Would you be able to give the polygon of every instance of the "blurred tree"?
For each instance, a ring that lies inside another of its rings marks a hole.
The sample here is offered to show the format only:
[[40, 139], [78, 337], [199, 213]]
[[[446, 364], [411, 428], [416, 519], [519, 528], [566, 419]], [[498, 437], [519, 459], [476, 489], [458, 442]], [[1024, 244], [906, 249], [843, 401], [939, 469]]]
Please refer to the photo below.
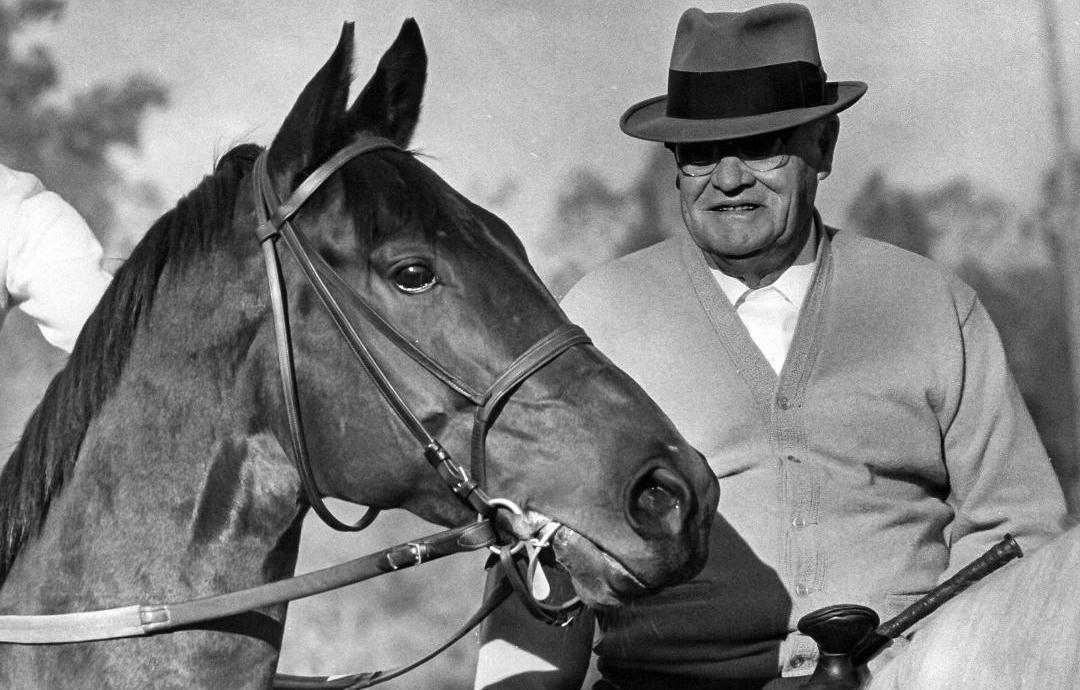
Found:
[[[36, 174], [46, 186], [68, 200], [85, 218], [104, 245], [108, 257], [125, 257], [137, 238], [119, 227], [118, 214], [122, 204], [161, 208], [157, 191], [149, 184], [127, 180], [109, 156], [115, 147], [139, 148], [140, 127], [151, 107], [166, 105], [166, 90], [147, 76], [135, 75], [118, 84], [101, 84], [67, 98], [60, 88], [60, 73], [47, 48], [39, 44], [25, 45], [28, 31], [61, 20], [65, 3], [60, 0], [23, 0], [0, 4], [0, 163]], [[49, 346], [17, 311], [10, 315], [0, 336], [0, 457], [4, 460], [22, 424], [50, 378], [64, 361], [62, 355]]]
[[1067, 329], [1067, 361], [1051, 371], [1046, 372], [1046, 381], [1057, 387], [1064, 386], [1066, 378], [1071, 380], [1071, 417], [1063, 422], [1063, 434], [1070, 433], [1074, 453], [1058, 463], [1066, 485], [1071, 508], [1074, 513], [1080, 513], [1080, 384], [1080, 317], [1078, 302], [1080, 295], [1080, 218], [1077, 206], [1080, 195], [1080, 154], [1075, 149], [1065, 148], [1059, 152], [1059, 160], [1044, 177], [1040, 205], [1030, 224], [1047, 237], [1057, 280], [1061, 286], [1062, 300], [1061, 314], [1054, 314], [1060, 329]]
[[677, 196], [672, 191], [675, 173], [670, 154], [662, 148], [656, 147], [641, 171], [626, 190], [615, 190], [604, 178], [592, 171], [580, 170], [573, 174], [557, 201], [555, 225], [540, 242], [538, 269], [553, 293], [560, 298], [584, 274], [606, 262], [659, 241], [677, 232], [681, 225]]
[[923, 255], [927, 255], [930, 239], [930, 231], [913, 195], [889, 187], [883, 173], [875, 170], [866, 180], [855, 196], [856, 201], [851, 206], [848, 212], [848, 223], [866, 236], [881, 240]]
[[136, 149], [140, 143], [140, 128], [150, 107], [166, 105], [167, 91], [146, 75], [135, 74], [119, 84], [100, 84], [66, 99], [61, 94], [59, 72], [47, 48], [38, 44], [19, 49], [21, 35], [40, 24], [61, 20], [64, 3], [60, 0], [24, 0], [11, 4], [0, 4], [0, 123], [0, 158], [7, 166], [35, 173], [52, 190], [64, 197], [81, 213], [107, 247], [130, 248], [131, 239], [116, 237], [116, 211], [118, 197], [130, 195], [156, 202], [155, 192], [149, 185], [129, 182], [110, 160], [109, 154], [116, 145]]

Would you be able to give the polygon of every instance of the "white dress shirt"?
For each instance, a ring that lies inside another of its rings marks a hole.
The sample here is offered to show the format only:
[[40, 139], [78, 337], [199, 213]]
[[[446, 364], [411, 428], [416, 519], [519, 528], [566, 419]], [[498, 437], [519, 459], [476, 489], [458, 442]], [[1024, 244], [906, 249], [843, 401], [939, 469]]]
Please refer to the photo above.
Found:
[[802, 304], [810, 288], [819, 259], [820, 243], [816, 226], [807, 241], [815, 243], [814, 257], [812, 262], [792, 265], [768, 286], [752, 289], [741, 281], [716, 269], [711, 270], [723, 292], [746, 327], [752, 339], [775, 372], [780, 373], [792, 341]]

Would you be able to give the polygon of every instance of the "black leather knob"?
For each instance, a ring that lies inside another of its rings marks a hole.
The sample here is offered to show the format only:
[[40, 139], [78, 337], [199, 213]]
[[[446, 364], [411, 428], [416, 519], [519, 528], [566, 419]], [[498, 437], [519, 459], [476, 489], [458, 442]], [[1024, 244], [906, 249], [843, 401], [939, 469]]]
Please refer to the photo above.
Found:
[[879, 625], [879, 617], [873, 610], [864, 606], [847, 604], [824, 607], [804, 616], [798, 622], [798, 630], [815, 640], [819, 648], [818, 663], [814, 673], [802, 687], [808, 690], [853, 690], [859, 688], [859, 681], [852, 655], [856, 645]]
[[879, 625], [879, 617], [872, 609], [858, 605], [842, 604], [822, 608], [802, 617], [798, 624], [799, 631], [809, 636], [817, 642], [820, 650], [829, 653], [850, 653], [861, 639]]

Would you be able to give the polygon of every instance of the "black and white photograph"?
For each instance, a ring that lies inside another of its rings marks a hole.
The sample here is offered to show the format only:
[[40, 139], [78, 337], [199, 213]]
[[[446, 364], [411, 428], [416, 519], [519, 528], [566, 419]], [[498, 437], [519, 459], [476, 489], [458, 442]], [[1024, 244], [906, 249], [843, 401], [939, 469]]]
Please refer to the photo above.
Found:
[[1080, 680], [1080, 135], [1080, 4], [1066, 0], [747, 1], [273, 0], [0, 0], [0, 689], [555, 690], [1067, 690]]

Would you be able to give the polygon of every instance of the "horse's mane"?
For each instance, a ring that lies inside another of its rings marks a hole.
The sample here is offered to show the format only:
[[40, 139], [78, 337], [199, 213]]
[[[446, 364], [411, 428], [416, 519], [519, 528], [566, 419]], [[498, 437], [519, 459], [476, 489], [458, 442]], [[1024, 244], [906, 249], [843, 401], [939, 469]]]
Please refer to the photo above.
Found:
[[221, 158], [210, 176], [154, 223], [115, 276], [92, 315], [87, 320], [65, 367], [52, 381], [24, 429], [22, 437], [0, 475], [0, 583], [3, 582], [20, 548], [41, 528], [51, 500], [58, 494], [73, 471], [87, 427], [118, 383], [141, 318], [150, 311], [167, 260], [184, 259], [200, 254], [231, 221], [239, 181], [251, 167], [260, 150], [254, 145], [240, 145]]

